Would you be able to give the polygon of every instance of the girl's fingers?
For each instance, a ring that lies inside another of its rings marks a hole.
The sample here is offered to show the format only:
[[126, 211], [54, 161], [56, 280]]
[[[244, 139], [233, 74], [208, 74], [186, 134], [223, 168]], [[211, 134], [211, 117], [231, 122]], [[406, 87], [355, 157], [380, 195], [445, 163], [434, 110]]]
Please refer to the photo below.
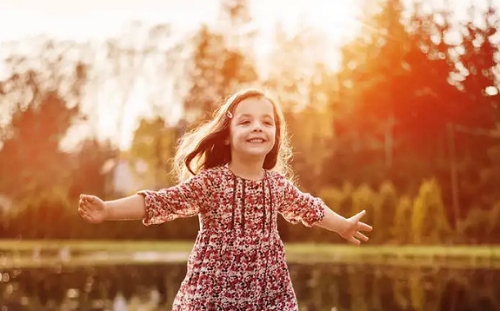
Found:
[[360, 245], [361, 243], [360, 241], [355, 238], [353, 237], [355, 236], [351, 237], [348, 241], [356, 245]]
[[85, 216], [89, 216], [89, 214], [87, 210], [83, 209], [79, 209], [79, 213], [82, 217]]
[[88, 202], [91, 204], [97, 204], [98, 202], [98, 198], [95, 196], [88, 196]]
[[97, 203], [95, 197], [86, 195], [88, 196], [84, 196], [83, 200], [84, 206], [85, 206], [87, 210], [91, 210], [97, 206], [95, 204]]
[[91, 223], [95, 222], [94, 221], [90, 213], [90, 212], [92, 208], [92, 204], [90, 200], [90, 196], [84, 195], [80, 195], [80, 198], [78, 212], [81, 217], [86, 221]]
[[95, 206], [90, 201], [86, 200], [84, 203], [85, 208], [88, 210], [93, 210]]
[[80, 214], [80, 215], [82, 218], [83, 219], [88, 222], [92, 221], [91, 220], [91, 216], [83, 211]]
[[372, 231], [373, 227], [362, 222], [358, 222], [358, 228], [356, 229], [363, 231]]
[[87, 202], [83, 202], [82, 204], [82, 208], [84, 211], [88, 211], [90, 208]]
[[355, 222], [359, 221], [359, 219], [365, 215], [366, 211], [364, 210], [360, 212], [351, 218], [353, 219], [351, 220], [357, 221]]
[[370, 239], [369, 238], [360, 232], [359, 231], [355, 233], [355, 236], [365, 242], [366, 242]]
[[95, 202], [93, 197], [89, 195], [82, 195], [82, 200], [85, 204], [90, 205], [94, 203]]
[[83, 210], [87, 207], [85, 207], [85, 203], [81, 200], [80, 199], [79, 206], [78, 210]]
[[81, 206], [85, 203], [85, 199], [84, 195], [80, 195], [79, 204]]

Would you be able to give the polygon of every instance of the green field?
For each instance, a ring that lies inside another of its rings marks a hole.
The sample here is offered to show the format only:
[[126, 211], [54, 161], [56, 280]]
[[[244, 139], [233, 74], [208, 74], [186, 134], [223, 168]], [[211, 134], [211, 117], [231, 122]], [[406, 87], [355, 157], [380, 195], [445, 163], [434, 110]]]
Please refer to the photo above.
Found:
[[[61, 265], [98, 265], [121, 264], [145, 264], [167, 262], [180, 262], [185, 261], [193, 246], [193, 242], [123, 241], [35, 241], [0, 240], [0, 247], [0, 267], [36, 267], [56, 264]], [[316, 244], [286, 244], [287, 262], [309, 264], [324, 262], [346, 264], [356, 264], [427, 267], [432, 268], [440, 267], [457, 268], [475, 268], [500, 269], [500, 246], [364, 246]]]

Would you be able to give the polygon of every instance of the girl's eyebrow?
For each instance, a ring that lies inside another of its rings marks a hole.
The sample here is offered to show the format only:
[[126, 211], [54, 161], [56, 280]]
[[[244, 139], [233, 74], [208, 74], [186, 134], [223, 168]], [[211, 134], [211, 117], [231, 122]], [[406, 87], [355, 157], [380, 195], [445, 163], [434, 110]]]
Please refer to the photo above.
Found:
[[[254, 117], [250, 114], [244, 113], [246, 114], [243, 114], [239, 116], [238, 115], [238, 119], [246, 117]], [[269, 114], [265, 114], [261, 117], [267, 117], [273, 119], [275, 118], [271, 115]]]

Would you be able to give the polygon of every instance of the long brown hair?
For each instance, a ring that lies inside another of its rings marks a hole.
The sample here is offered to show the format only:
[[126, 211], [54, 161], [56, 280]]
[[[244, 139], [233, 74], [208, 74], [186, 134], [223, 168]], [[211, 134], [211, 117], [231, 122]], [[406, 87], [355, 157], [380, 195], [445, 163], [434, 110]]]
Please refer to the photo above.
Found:
[[174, 171], [181, 182], [192, 176], [197, 174], [203, 169], [207, 169], [227, 164], [231, 159], [231, 152], [230, 147], [225, 141], [229, 138], [231, 118], [238, 104], [242, 101], [249, 98], [264, 98], [270, 101], [273, 106], [276, 129], [276, 135], [275, 144], [270, 152], [266, 155], [263, 166], [264, 169], [273, 170], [277, 171], [290, 178], [291, 171], [288, 163], [292, 153], [287, 134], [285, 121], [280, 107], [263, 92], [255, 89], [248, 89], [236, 93], [228, 98], [219, 108], [215, 113], [212, 120], [202, 124], [197, 128], [186, 134], [181, 140], [174, 159]]

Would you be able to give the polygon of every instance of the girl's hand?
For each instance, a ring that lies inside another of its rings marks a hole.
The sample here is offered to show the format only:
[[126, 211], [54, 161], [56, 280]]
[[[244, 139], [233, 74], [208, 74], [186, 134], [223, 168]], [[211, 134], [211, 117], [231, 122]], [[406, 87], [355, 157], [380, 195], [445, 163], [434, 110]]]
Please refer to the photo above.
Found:
[[105, 203], [99, 198], [95, 196], [87, 195], [80, 195], [79, 205], [78, 212], [84, 220], [94, 224], [101, 223], [107, 219], [108, 215], [108, 210]]
[[346, 219], [346, 223], [345, 227], [339, 234], [341, 237], [354, 244], [358, 245], [362, 244], [360, 240], [366, 242], [368, 241], [368, 237], [361, 233], [360, 231], [372, 231], [372, 227], [358, 220], [362, 217], [365, 213], [364, 209], [363, 211], [348, 219]]

